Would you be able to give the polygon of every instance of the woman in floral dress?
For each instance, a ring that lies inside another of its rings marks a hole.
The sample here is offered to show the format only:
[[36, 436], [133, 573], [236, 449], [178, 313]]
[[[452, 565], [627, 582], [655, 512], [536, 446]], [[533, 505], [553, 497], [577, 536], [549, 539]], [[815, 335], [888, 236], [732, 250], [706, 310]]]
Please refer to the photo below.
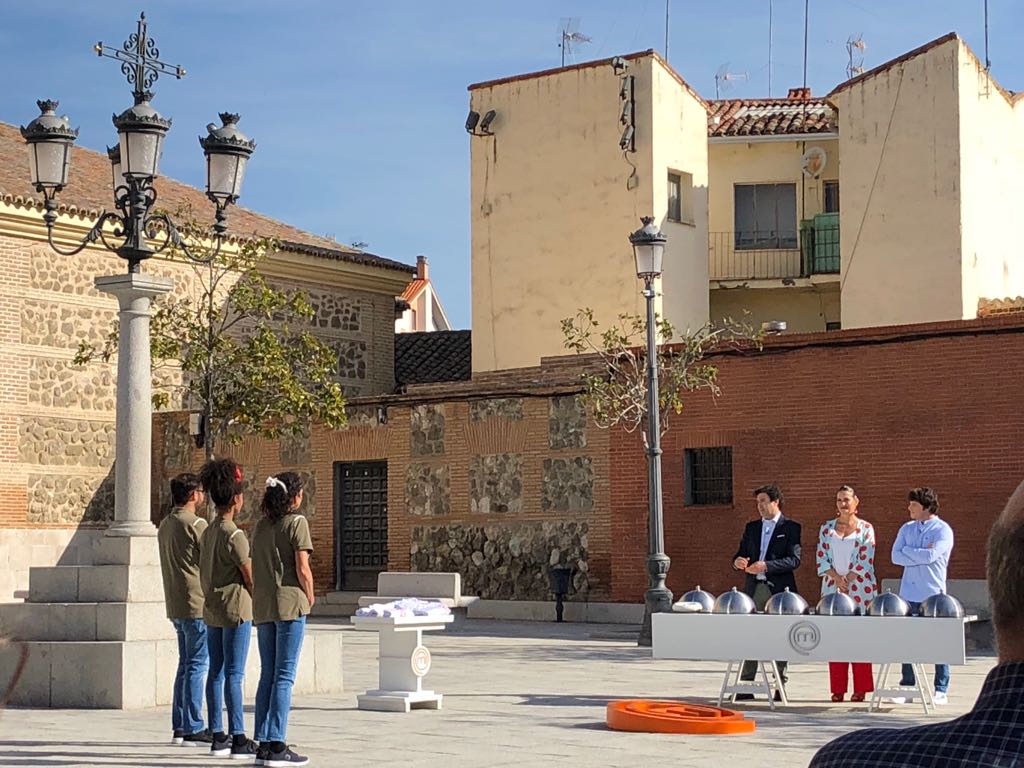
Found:
[[[822, 578], [822, 596], [839, 591], [849, 595], [861, 611], [865, 610], [878, 591], [874, 570], [875, 536], [873, 526], [858, 516], [859, 500], [852, 487], [843, 484], [836, 493], [837, 516], [821, 525], [816, 555], [817, 572]], [[853, 692], [851, 700], [857, 702], [863, 701], [866, 695], [874, 690], [871, 663], [853, 662]], [[829, 667], [832, 702], [842, 702], [849, 687], [849, 662], [830, 662]]]

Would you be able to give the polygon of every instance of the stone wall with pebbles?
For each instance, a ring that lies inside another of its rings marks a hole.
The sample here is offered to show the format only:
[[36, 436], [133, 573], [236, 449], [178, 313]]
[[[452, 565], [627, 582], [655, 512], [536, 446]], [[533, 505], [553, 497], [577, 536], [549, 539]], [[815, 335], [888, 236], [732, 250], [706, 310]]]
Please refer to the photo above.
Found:
[[84, 420], [44, 417], [22, 417], [19, 424], [19, 461], [28, 464], [52, 466], [109, 467], [113, 461], [115, 450], [115, 426], [113, 422], [93, 422]]
[[445, 450], [445, 409], [443, 404], [437, 405], [430, 404], [413, 406], [410, 413], [410, 448], [412, 456], [442, 455]]
[[45, 407], [76, 408], [86, 411], [101, 411], [114, 412], [116, 403], [116, 378], [112, 369], [108, 367], [78, 367], [68, 360], [44, 358], [34, 358], [30, 363], [28, 383], [28, 403]]
[[484, 421], [491, 418], [503, 418], [518, 421], [523, 419], [523, 398], [492, 398], [470, 402], [469, 408], [470, 420], [474, 422]]
[[23, 302], [21, 322], [21, 342], [30, 345], [55, 347], [77, 350], [80, 341], [85, 341], [96, 346], [102, 346], [110, 330], [116, 315], [115, 310], [69, 305], [59, 305], [28, 299]]
[[356, 379], [363, 380], [367, 378], [367, 343], [360, 341], [335, 341], [330, 344], [338, 354], [338, 375], [343, 379]]
[[435, 467], [427, 464], [414, 463], [409, 465], [406, 475], [405, 500], [406, 510], [409, 514], [421, 516], [432, 516], [449, 515], [451, 511], [450, 473], [448, 466]]
[[109, 521], [113, 519], [114, 499], [113, 472], [103, 476], [85, 477], [29, 473], [28, 478], [28, 504], [27, 521], [32, 524], [73, 524]]
[[343, 332], [359, 332], [361, 328], [361, 317], [362, 309], [361, 302], [357, 299], [311, 290], [306, 290], [307, 298], [314, 311], [310, 324], [314, 327], [320, 329]]
[[470, 503], [470, 512], [474, 514], [519, 514], [522, 510], [522, 456], [517, 454], [504, 453], [492, 455], [475, 456], [471, 459], [469, 469]]
[[549, 458], [543, 460], [543, 478], [541, 506], [544, 511], [571, 512], [590, 512], [593, 508], [593, 487], [594, 481], [591, 457]]
[[587, 446], [586, 431], [587, 420], [585, 407], [581, 399], [575, 396], [559, 396], [550, 398], [549, 403], [549, 447], [553, 449], [562, 449], [583, 448]]
[[551, 596], [548, 573], [549, 566], [564, 565], [573, 568], [573, 587], [568, 599], [586, 599], [589, 593], [588, 561], [588, 523], [542, 522], [533, 524], [416, 526], [412, 529], [411, 561], [414, 571], [460, 572], [463, 593], [489, 599], [550, 600]]

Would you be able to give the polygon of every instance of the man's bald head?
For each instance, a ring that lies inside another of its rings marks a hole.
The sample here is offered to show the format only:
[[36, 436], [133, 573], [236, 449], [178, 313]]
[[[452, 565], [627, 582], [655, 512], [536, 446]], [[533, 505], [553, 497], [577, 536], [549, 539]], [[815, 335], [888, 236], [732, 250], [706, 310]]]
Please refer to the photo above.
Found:
[[1024, 554], [1024, 481], [1014, 492], [1003, 511], [992, 527], [988, 542], [987, 569], [987, 580], [993, 608], [993, 617], [1001, 661], [1024, 660]]

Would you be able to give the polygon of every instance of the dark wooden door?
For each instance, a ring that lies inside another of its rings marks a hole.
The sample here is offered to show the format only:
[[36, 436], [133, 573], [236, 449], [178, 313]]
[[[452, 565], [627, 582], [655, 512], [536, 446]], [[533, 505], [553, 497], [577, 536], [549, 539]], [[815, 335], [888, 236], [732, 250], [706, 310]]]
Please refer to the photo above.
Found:
[[388, 558], [387, 541], [387, 461], [382, 461], [335, 463], [335, 550], [337, 589], [372, 594], [376, 592], [377, 574], [387, 569]]

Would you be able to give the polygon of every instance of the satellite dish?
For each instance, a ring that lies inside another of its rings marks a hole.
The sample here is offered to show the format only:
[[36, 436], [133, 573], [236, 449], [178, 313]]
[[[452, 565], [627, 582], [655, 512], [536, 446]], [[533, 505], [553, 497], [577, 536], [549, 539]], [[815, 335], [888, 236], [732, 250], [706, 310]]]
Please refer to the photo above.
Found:
[[803, 174], [816, 179], [820, 176], [826, 166], [827, 156], [824, 150], [820, 147], [812, 147], [801, 157], [801, 167]]

